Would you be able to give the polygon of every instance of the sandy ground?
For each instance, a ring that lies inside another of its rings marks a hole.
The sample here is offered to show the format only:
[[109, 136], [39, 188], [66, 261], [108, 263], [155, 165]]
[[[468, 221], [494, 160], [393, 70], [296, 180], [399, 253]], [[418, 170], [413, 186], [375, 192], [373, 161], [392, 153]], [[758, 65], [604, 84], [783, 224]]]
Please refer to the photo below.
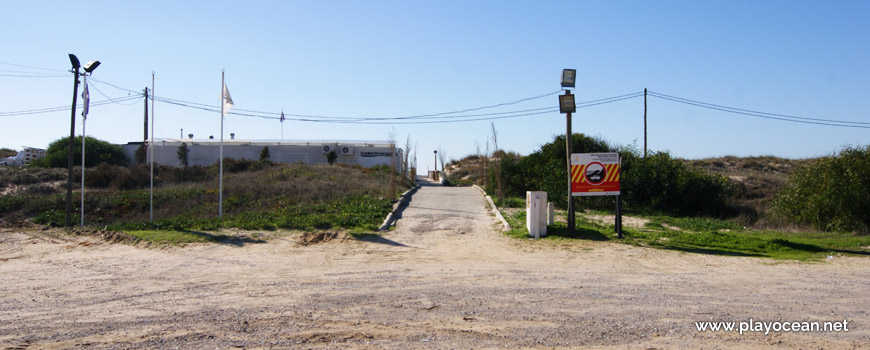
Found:
[[[97, 238], [60, 236], [45, 232], [0, 231], [0, 349], [110, 348], [115, 349], [231, 349], [235, 348], [370, 349], [611, 348], [615, 349], [728, 348], [767, 348], [838, 349], [867, 348], [870, 343], [870, 258], [839, 257], [816, 263], [778, 262], [763, 259], [706, 255], [657, 250], [604, 242], [551, 242], [508, 239], [494, 230], [496, 223], [479, 193], [472, 189], [425, 186], [416, 193], [393, 231], [361, 241], [347, 239], [307, 245], [300, 244], [299, 234], [279, 234], [263, 243], [247, 241], [179, 247], [149, 247], [105, 242]], [[849, 332], [744, 334], [733, 332], [697, 332], [694, 321], [848, 321]]]

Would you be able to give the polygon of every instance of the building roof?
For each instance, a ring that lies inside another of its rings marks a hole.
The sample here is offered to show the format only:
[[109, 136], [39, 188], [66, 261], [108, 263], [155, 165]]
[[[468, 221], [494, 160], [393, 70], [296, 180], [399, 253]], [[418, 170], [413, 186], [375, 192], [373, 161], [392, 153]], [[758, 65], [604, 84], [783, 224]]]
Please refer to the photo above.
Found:
[[[360, 147], [389, 147], [394, 144], [384, 140], [252, 140], [230, 139], [225, 138], [223, 141], [224, 145], [260, 145], [264, 146], [275, 145], [315, 146], [330, 145], [344, 145]], [[155, 139], [155, 143], [164, 143], [175, 144], [185, 143], [208, 144], [210, 143], [217, 144], [221, 143], [219, 139], [188, 139], [166, 138]], [[127, 144], [141, 144], [146, 142], [136, 141], [138, 142], [130, 142]]]

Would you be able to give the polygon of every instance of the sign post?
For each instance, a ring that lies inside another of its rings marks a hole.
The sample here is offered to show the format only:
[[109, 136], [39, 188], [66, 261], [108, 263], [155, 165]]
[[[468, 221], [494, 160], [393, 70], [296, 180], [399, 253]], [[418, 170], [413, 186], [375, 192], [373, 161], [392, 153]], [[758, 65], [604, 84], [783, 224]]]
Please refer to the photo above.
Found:
[[621, 221], [620, 192], [620, 185], [621, 165], [620, 158], [618, 153], [613, 152], [611, 153], [576, 153], [571, 155], [571, 196], [607, 196], [612, 195], [616, 196], [616, 209], [615, 228], [618, 238], [622, 238]]

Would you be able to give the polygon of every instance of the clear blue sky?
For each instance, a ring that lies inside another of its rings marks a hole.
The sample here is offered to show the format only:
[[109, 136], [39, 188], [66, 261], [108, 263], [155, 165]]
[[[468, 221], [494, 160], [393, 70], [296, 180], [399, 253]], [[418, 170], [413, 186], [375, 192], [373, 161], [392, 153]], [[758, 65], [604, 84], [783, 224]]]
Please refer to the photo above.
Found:
[[[870, 122], [866, 103], [870, 97], [870, 21], [870, 1], [595, 1], [211, 1], [207, 2], [165, 1], [17, 1], [4, 4], [0, 19], [4, 34], [0, 62], [0, 113], [63, 106], [63, 111], [26, 115], [0, 115], [0, 147], [44, 146], [68, 134], [72, 84], [67, 53], [75, 53], [83, 62], [95, 59], [103, 62], [92, 77], [137, 92], [151, 85], [151, 72], [156, 71], [156, 96], [218, 106], [222, 68], [229, 88], [238, 109], [327, 116], [390, 117], [436, 113], [496, 104], [558, 91], [562, 68], [578, 69], [577, 101], [586, 101], [648, 90], [731, 107], [805, 117]], [[831, 154], [844, 146], [870, 144], [870, 129], [846, 128], [784, 122], [715, 111], [649, 97], [649, 148], [688, 158], [734, 155], [771, 155], [800, 158]], [[475, 141], [483, 145], [489, 135], [489, 121], [442, 124], [390, 125], [335, 124], [288, 121], [284, 123], [284, 139], [384, 140], [393, 127], [402, 142], [408, 134], [418, 146], [419, 169], [431, 167], [433, 149], [442, 148], [451, 159], [474, 153]], [[643, 98], [580, 109], [574, 118], [574, 131], [601, 137], [616, 144], [643, 144]], [[496, 120], [501, 148], [526, 155], [565, 131], [565, 116], [555, 113]], [[142, 139], [142, 100], [92, 107], [87, 126], [88, 135], [120, 144]], [[181, 129], [202, 138], [219, 133], [219, 114], [157, 102], [156, 137], [178, 137]], [[282, 130], [279, 121], [228, 115], [225, 136], [234, 131], [240, 139], [280, 139]], [[478, 113], [557, 107], [556, 95]], [[91, 82], [110, 98], [127, 96], [129, 92]], [[107, 99], [92, 88], [92, 103]], [[82, 132], [80, 116], [75, 131]]]

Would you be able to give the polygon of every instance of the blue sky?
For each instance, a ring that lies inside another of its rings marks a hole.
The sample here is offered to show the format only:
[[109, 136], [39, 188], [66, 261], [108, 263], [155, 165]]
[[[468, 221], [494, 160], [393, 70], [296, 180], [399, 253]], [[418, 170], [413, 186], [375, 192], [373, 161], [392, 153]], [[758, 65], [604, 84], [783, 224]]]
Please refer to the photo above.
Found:
[[[86, 4], [56, 1], [7, 2], [0, 17], [4, 34], [0, 67], [0, 147], [44, 146], [68, 134], [72, 84], [67, 53], [75, 53], [83, 62], [96, 59], [102, 62], [92, 78], [137, 92], [151, 85], [151, 71], [156, 72], [156, 96], [218, 106], [222, 69], [237, 109], [306, 115], [364, 117], [396, 117], [462, 110], [557, 92], [562, 68], [578, 69], [577, 101], [588, 101], [648, 90], [678, 97], [751, 110], [813, 118], [870, 122], [865, 104], [870, 96], [870, 44], [869, 2], [751, 1], [435, 1], [251, 1], [247, 2], [95, 1]], [[688, 158], [765, 155], [800, 158], [831, 154], [845, 146], [870, 144], [870, 129], [836, 127], [784, 122], [716, 111], [649, 97], [649, 148]], [[417, 146], [421, 171], [431, 166], [432, 150], [440, 148], [451, 158], [464, 157], [489, 138], [489, 121], [438, 124], [368, 125], [288, 121], [283, 124], [285, 140], [384, 140], [393, 127], [402, 143], [408, 134]], [[574, 116], [574, 131], [603, 138], [615, 144], [643, 144], [643, 98], [579, 109]], [[501, 148], [526, 155], [565, 131], [565, 116], [553, 113], [495, 120]], [[87, 124], [88, 135], [120, 144], [142, 139], [142, 99], [92, 107]], [[219, 134], [220, 114], [157, 102], [155, 137], [178, 137], [181, 129], [200, 138]], [[228, 115], [225, 136], [232, 132], [242, 139], [281, 139], [281, 124], [275, 120]], [[500, 112], [558, 106], [554, 95], [480, 112]], [[92, 81], [92, 103], [107, 99], [94, 86], [112, 99], [130, 95], [128, 91]], [[26, 115], [1, 113], [61, 106], [66, 110]], [[81, 133], [81, 118], [77, 118], [76, 134]]]

